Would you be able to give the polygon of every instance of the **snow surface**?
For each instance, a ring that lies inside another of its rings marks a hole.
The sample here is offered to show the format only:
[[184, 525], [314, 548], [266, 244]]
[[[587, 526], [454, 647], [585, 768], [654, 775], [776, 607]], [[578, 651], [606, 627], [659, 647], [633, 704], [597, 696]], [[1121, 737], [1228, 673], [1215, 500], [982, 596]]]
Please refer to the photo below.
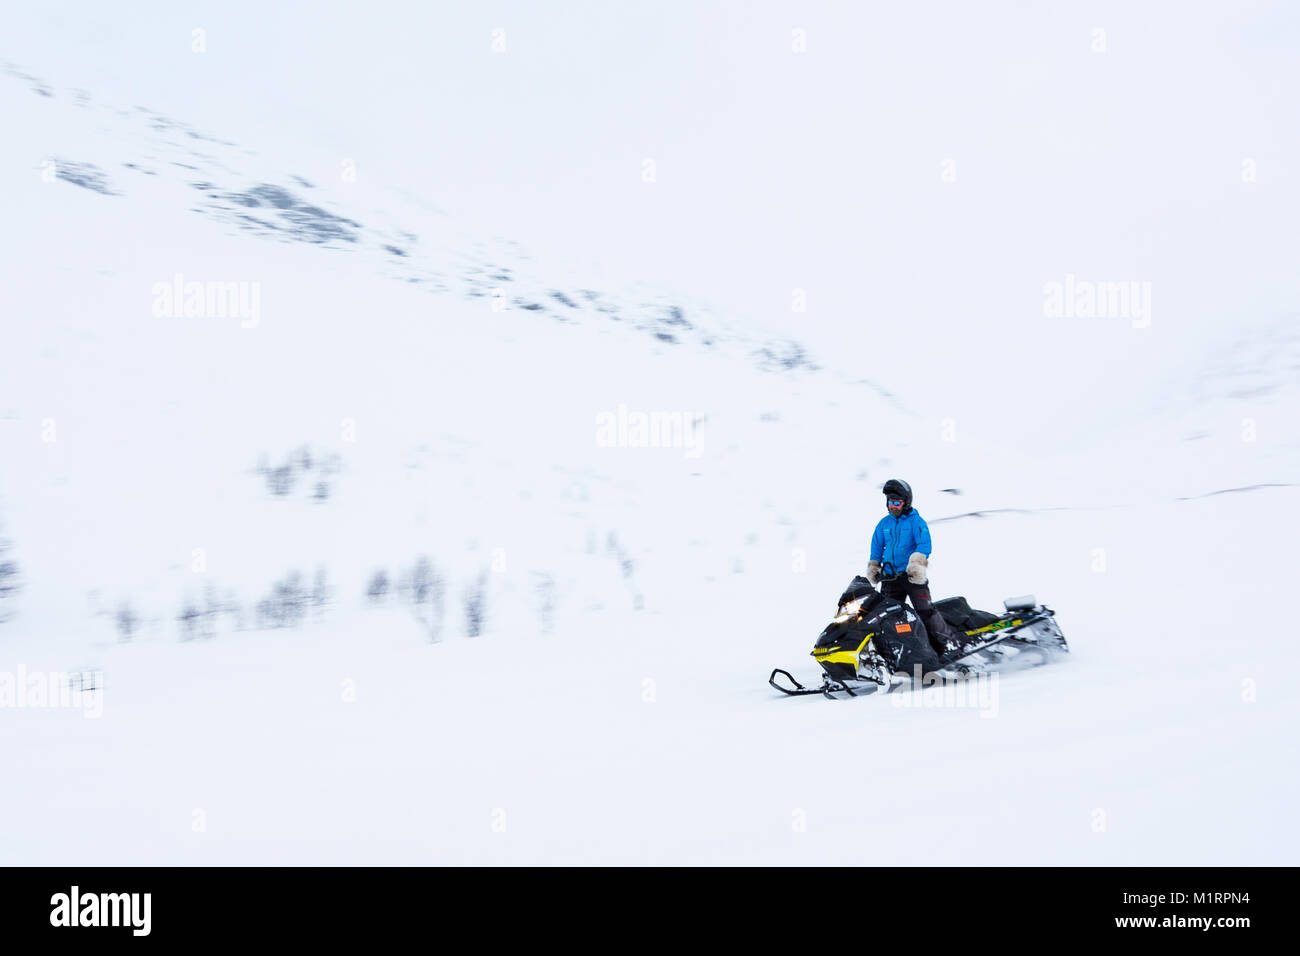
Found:
[[[942, 107], [942, 91], [981, 59], [955, 10], [935, 42], [953, 61], [881, 108], [883, 168], [827, 186], [802, 146], [777, 147], [767, 134], [723, 148], [761, 109], [741, 88], [834, 90], [801, 124], [843, 114], [860, 77], [826, 10], [805, 24], [840, 57], [792, 80], [755, 38], [787, 50], [793, 11], [723, 6], [632, 17], [547, 23], [520, 7], [499, 12], [520, 55], [506, 66], [460, 51], [437, 129], [413, 118], [409, 139], [367, 124], [367, 92], [324, 77], [320, 91], [265, 83], [348, 60], [343, 13], [324, 7], [307, 43], [241, 77], [228, 49], [253, 11], [238, 4], [209, 25], [215, 65], [189, 53], [190, 20], [153, 11], [116, 37], [116, 67], [95, 43], [95, 18], [24, 11], [0, 86], [8, 147], [1, 153], [7, 298], [0, 364], [0, 532], [22, 588], [0, 606], [0, 674], [96, 671], [102, 694], [79, 707], [0, 707], [2, 861], [12, 864], [1295, 864], [1297, 644], [1289, 610], [1300, 521], [1294, 102], [1208, 100], [1213, 89], [1273, 88], [1295, 78], [1295, 15], [1278, 6], [1172, 23], [1172, 40], [1110, 9], [1108, 66], [1087, 58], [1091, 20], [1026, 16], [980, 34], [1045, 82], [992, 110], [994, 133], [961, 126], [945, 145], [907, 114]], [[988, 609], [1029, 591], [1054, 608], [1072, 649], [1067, 662], [1000, 677], [965, 707], [918, 693], [843, 702], [780, 698], [765, 683], [773, 665], [815, 681], [809, 650], [845, 583], [863, 568], [883, 480], [907, 477], [934, 535], [933, 588]], [[1041, 287], [1070, 271], [1100, 279], [1155, 279], [1153, 322], [1043, 318]], [[156, 316], [156, 285], [186, 280], [258, 283], [258, 319]], [[604, 447], [597, 417], [623, 407], [697, 422], [685, 448]], [[805, 214], [774, 184], [774, 206], [803, 247], [763, 246], [725, 179], [731, 163], [745, 188], [800, 180], [810, 196]], [[378, 568], [399, 580], [425, 554], [446, 577], [446, 615], [439, 637], [403, 592], [370, 603], [364, 590]], [[256, 627], [255, 604], [292, 570], [310, 584], [324, 568], [330, 599], [295, 627]], [[382, 111], [419, 117], [420, 89], [453, 74], [399, 42], [384, 70], [399, 91]], [[570, 92], [593, 113], [570, 132], [586, 146], [610, 136], [577, 184], [563, 135], [527, 113]], [[594, 93], [585, 78], [632, 42], [649, 63], [675, 50], [685, 72], [658, 90], [634, 70]], [[1106, 121], [1087, 139], [1013, 124], [1055, 97]], [[1147, 144], [1196, 167], [1133, 173], [1124, 138], [1147, 122], [1173, 136]], [[209, 592], [239, 607], [188, 640], [178, 615]], [[306, 446], [313, 461], [285, 496], [270, 493], [266, 473]], [[638, 198], [643, 151], [661, 154], [663, 215]], [[457, 13], [428, 36], [459, 31], [487, 52], [493, 24]], [[357, 25], [351, 53], [377, 63], [384, 21]], [[468, 637], [463, 598], [484, 580], [484, 632]], [[835, 193], [872, 214], [845, 228], [832, 211]], [[245, 43], [261, 51], [292, 25], [275, 17]], [[788, 312], [798, 271], [809, 276], [810, 314]], [[642, 105], [651, 143], [619, 111], [619, 94]], [[671, 29], [686, 22], [722, 38], [724, 70], [706, 41]], [[766, 309], [736, 290], [744, 273], [771, 295]], [[481, 182], [472, 181], [475, 135], [490, 137]], [[1082, 147], [1095, 178], [1035, 164], [1077, 161]], [[573, 75], [555, 80], [554, 45], [568, 43]], [[500, 238], [511, 202], [528, 245]], [[1240, 183], [1240, 156], [1261, 157], [1260, 181]], [[140, 618], [128, 641], [114, 620], [124, 603]], [[956, 184], [938, 180], [949, 151], [962, 157]], [[1034, 219], [1040, 196], [1059, 197], [1058, 218]], [[894, 175], [914, 157], [934, 182]], [[357, 181], [340, 178], [340, 157], [359, 156]], [[1187, 80], [1173, 101], [1159, 67]], [[351, 122], [353, 143], [320, 142]], [[428, 177], [402, 148], [431, 156]], [[1204, 130], [1181, 123], [1199, 102]], [[504, 134], [480, 115], [501, 108]]]

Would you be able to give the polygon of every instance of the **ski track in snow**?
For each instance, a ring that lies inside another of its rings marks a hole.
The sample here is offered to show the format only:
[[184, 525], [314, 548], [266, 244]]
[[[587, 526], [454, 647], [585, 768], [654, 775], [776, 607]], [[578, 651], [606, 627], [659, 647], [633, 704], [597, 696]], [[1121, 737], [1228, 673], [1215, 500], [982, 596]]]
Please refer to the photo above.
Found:
[[1182, 501], [1193, 500], [1220, 495], [1254, 491], [1267, 488], [1286, 487], [1297, 487], [1297, 483], [1281, 482], [1255, 484], [1247, 486], [1222, 489], [1195, 496], [1180, 497], [1175, 500]]

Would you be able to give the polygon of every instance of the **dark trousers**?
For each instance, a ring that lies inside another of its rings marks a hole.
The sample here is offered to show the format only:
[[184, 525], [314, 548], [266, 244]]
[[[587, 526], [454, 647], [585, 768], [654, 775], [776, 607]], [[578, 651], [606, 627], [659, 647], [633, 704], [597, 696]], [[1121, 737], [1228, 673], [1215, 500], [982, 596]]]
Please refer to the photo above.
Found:
[[919, 585], [911, 582], [904, 573], [894, 577], [882, 579], [881, 591], [885, 596], [903, 604], [909, 598], [914, 609], [926, 628], [929, 643], [937, 655], [943, 656], [948, 642], [959, 643], [961, 638], [935, 609], [931, 600], [928, 582]]

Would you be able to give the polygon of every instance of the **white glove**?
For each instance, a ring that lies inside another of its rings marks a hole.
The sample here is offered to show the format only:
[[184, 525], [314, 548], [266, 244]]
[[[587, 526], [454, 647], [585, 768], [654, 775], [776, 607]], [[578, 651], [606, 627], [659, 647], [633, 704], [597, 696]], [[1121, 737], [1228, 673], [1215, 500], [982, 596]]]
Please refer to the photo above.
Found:
[[919, 552], [913, 552], [909, 558], [906, 572], [909, 581], [913, 584], [920, 585], [926, 583], [928, 574], [928, 561], [926, 556]]
[[881, 563], [873, 560], [869, 562], [866, 577], [873, 586], [878, 585], [881, 578]]

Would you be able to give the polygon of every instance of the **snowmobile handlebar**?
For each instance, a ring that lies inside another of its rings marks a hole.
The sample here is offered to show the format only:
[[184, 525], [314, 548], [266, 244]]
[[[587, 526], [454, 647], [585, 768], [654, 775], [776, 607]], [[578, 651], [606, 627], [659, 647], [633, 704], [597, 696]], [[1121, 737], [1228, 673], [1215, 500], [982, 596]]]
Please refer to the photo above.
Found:
[[895, 581], [906, 576], [907, 572], [905, 570], [886, 574], [882, 572], [877, 584], [873, 584], [867, 577], [860, 575], [856, 577], [837, 605], [837, 613], [843, 613], [844, 608], [855, 601], [861, 600], [865, 595], [861, 595], [844, 600], [847, 595], [851, 593], [854, 588], [866, 587], [869, 593], [877, 591], [878, 584], [882, 584], [887, 581]]

